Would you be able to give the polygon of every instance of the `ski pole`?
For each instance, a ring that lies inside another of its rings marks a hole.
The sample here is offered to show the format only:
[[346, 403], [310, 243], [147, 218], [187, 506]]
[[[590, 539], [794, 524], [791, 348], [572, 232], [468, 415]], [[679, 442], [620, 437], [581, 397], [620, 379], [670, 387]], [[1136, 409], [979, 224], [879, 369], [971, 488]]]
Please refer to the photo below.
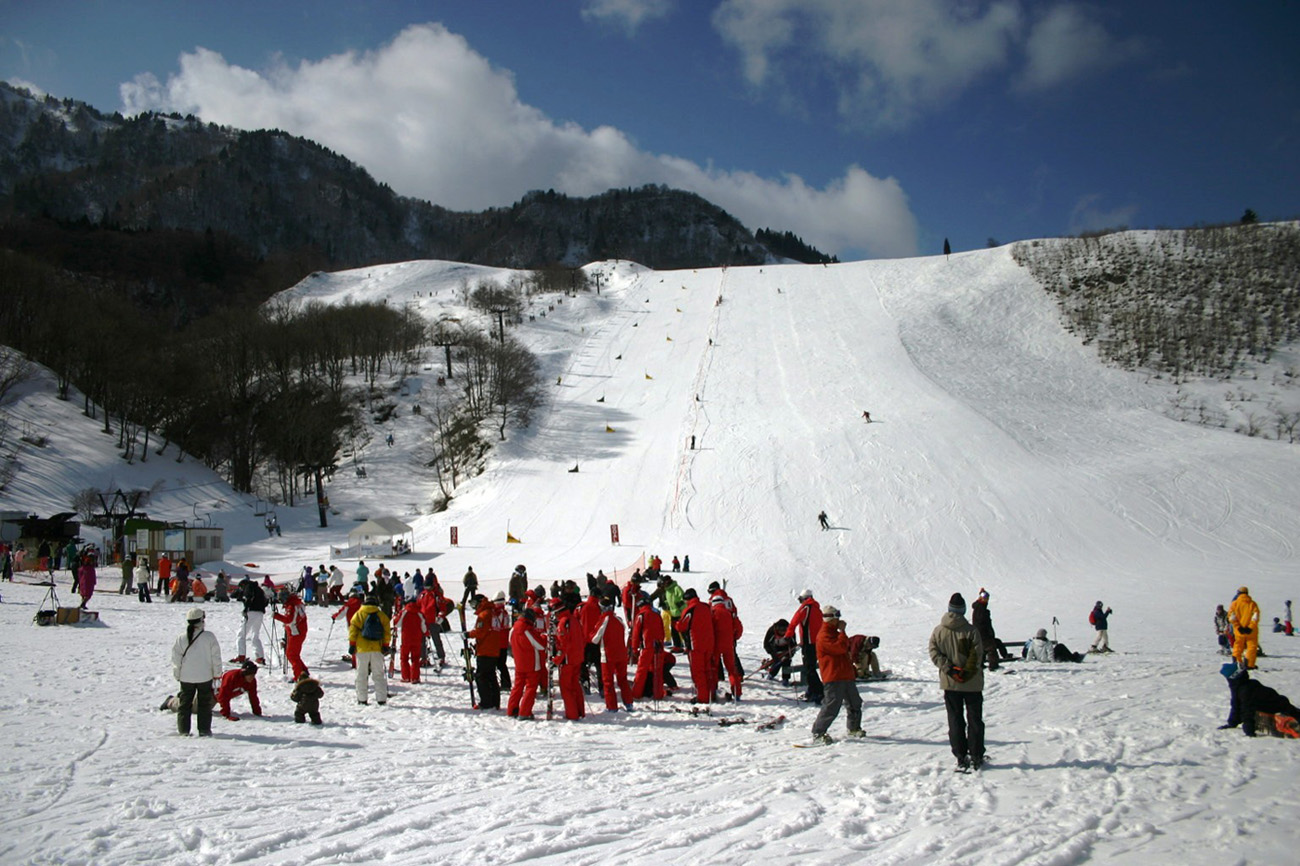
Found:
[[326, 655], [330, 641], [332, 637], [332, 632], [336, 621], [332, 618], [330, 627], [327, 634], [327, 638], [323, 647], [321, 656], [320, 665], [324, 664]]

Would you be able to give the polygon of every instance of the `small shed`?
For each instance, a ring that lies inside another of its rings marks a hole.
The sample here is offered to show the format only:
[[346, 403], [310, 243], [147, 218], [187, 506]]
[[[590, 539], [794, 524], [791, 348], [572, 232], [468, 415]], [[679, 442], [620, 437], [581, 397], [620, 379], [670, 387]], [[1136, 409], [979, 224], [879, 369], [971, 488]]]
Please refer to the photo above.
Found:
[[354, 527], [348, 534], [348, 545], [346, 556], [360, 556], [391, 555], [397, 542], [403, 541], [409, 549], [414, 545], [413, 528], [395, 517], [378, 517], [368, 519]]

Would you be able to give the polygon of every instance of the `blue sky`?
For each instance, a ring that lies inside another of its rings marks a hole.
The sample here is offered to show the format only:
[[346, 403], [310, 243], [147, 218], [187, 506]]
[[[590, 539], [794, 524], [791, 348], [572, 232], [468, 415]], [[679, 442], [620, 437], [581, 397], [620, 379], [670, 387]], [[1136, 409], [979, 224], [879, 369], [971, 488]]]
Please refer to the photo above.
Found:
[[318, 2], [0, 1], [0, 78], [111, 111], [176, 110], [242, 128], [276, 127], [309, 137], [355, 160], [397, 191], [461, 210], [507, 205], [532, 188], [582, 195], [651, 182], [695, 190], [754, 227], [786, 228], [843, 259], [935, 253], [948, 236], [954, 249], [1117, 226], [1172, 227], [1236, 220], [1248, 206], [1265, 219], [1300, 217], [1300, 4], [1291, 0], [1074, 2], [1070, 0], [539, 0]]

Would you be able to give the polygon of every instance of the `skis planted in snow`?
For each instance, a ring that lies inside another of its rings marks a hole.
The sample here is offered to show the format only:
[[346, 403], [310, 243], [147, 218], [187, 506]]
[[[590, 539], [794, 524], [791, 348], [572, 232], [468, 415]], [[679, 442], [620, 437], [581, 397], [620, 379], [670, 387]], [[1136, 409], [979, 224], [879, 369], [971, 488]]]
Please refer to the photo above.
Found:
[[471, 650], [469, 645], [465, 612], [463, 604], [458, 606], [460, 621], [462, 627], [463, 655], [465, 667], [465, 677], [469, 687], [472, 708], [477, 710], [478, 704], [474, 686], [474, 670]]

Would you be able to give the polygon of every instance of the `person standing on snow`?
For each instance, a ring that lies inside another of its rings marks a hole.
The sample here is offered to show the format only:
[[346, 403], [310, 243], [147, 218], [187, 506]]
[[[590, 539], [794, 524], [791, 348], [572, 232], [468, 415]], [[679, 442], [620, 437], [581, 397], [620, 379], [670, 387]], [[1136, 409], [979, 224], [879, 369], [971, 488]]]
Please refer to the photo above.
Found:
[[152, 603], [150, 592], [150, 577], [147, 559], [143, 556], [138, 556], [136, 562], [134, 577], [137, 589], [139, 603]]
[[648, 596], [640, 595], [637, 600], [631, 635], [630, 646], [637, 659], [637, 670], [632, 692], [635, 700], [644, 696], [648, 677], [652, 683], [652, 694], [655, 701], [662, 700], [665, 695], [665, 683], [663, 674], [664, 634], [663, 622], [659, 612], [654, 609]]
[[985, 755], [985, 730], [982, 715], [983, 671], [981, 661], [984, 654], [978, 631], [965, 619], [966, 603], [960, 593], [953, 593], [947, 611], [930, 637], [928, 648], [931, 660], [938, 670], [947, 716], [950, 747], [958, 762], [958, 769], [964, 772], [982, 767]]
[[623, 705], [627, 711], [633, 710], [633, 692], [627, 677], [628, 659], [625, 624], [615, 614], [616, 600], [605, 596], [600, 603], [600, 615], [591, 640], [603, 657], [601, 668], [606, 711], [617, 712], [621, 693]]
[[693, 703], [710, 704], [713, 687], [713, 669], [716, 663], [714, 655], [715, 642], [712, 616], [708, 606], [699, 599], [696, 591], [692, 588], [685, 591], [686, 607], [674, 626], [684, 637], [688, 651], [691, 676], [696, 692]]
[[305, 606], [297, 594], [290, 594], [282, 612], [273, 614], [274, 620], [284, 624], [285, 640], [285, 657], [292, 666], [292, 674], [295, 682], [302, 674], [308, 670], [301, 657], [302, 648], [308, 631], [308, 620]]
[[263, 589], [247, 573], [237, 586], [237, 594], [243, 603], [243, 618], [237, 640], [236, 655], [230, 662], [241, 663], [247, 660], [246, 652], [247, 642], [250, 636], [258, 664], [265, 664], [265, 655], [261, 637], [261, 629], [267, 605], [267, 597]]
[[497, 662], [501, 651], [500, 634], [494, 625], [495, 613], [494, 604], [483, 595], [475, 598], [476, 626], [468, 632], [468, 637], [475, 640], [475, 649], [476, 657], [474, 669], [476, 683], [478, 690], [479, 710], [500, 709], [500, 684], [498, 679]]
[[533, 707], [537, 692], [545, 680], [546, 672], [546, 638], [536, 626], [537, 614], [534, 608], [525, 608], [512, 627], [510, 638], [510, 648], [515, 661], [515, 675], [507, 705], [507, 715], [528, 721], [534, 720]]
[[179, 735], [190, 735], [192, 713], [196, 715], [199, 736], [211, 736], [212, 709], [214, 702], [213, 681], [221, 676], [223, 669], [219, 644], [215, 635], [205, 630], [205, 613], [197, 607], [191, 609], [186, 616], [187, 626], [185, 633], [178, 637], [172, 648], [172, 660], [173, 674], [180, 686], [178, 705], [177, 728]]
[[395, 624], [399, 635], [399, 663], [401, 680], [405, 682], [419, 684], [424, 641], [429, 632], [428, 625], [417, 601], [413, 599], [400, 608]]
[[1113, 652], [1109, 649], [1108, 637], [1108, 618], [1112, 611], [1109, 607], [1103, 608], [1103, 602], [1098, 600], [1089, 616], [1089, 621], [1094, 627], [1097, 633], [1096, 637], [1090, 648], [1090, 652], [1103, 653]]
[[823, 623], [820, 607], [814, 597], [811, 589], [805, 589], [798, 597], [800, 606], [792, 617], [784, 637], [796, 639], [802, 655], [802, 672], [805, 688], [804, 701], [820, 705], [824, 695], [823, 685], [819, 677], [816, 649], [816, 640]]
[[1012, 656], [1001, 641], [997, 640], [988, 607], [989, 593], [985, 589], [981, 588], [976, 600], [972, 605], [970, 621], [980, 633], [981, 641], [984, 647], [988, 670], [993, 671], [998, 669], [999, 661], [1010, 660]]
[[559, 686], [566, 720], [575, 720], [585, 717], [585, 701], [580, 681], [587, 640], [577, 610], [579, 598], [576, 592], [566, 592], [560, 596], [560, 610], [555, 614], [556, 655], [552, 660], [553, 664], [559, 665]]
[[829, 530], [830, 526], [828, 516], [826, 512], [823, 509], [818, 516], [819, 525], [823, 531]]
[[820, 677], [824, 685], [825, 694], [821, 709], [812, 727], [813, 741], [825, 744], [833, 742], [828, 731], [843, 704], [848, 704], [846, 720], [849, 738], [860, 738], [866, 736], [861, 726], [862, 700], [856, 684], [856, 671], [850, 658], [849, 642], [839, 610], [835, 606], [828, 605], [822, 609], [823, 624], [818, 636], [816, 646]]
[[477, 594], [478, 586], [478, 578], [471, 565], [463, 576], [462, 581], [464, 589], [460, 605], [463, 606]]
[[358, 704], [368, 705], [368, 691], [367, 678], [373, 682], [378, 705], [387, 704], [388, 695], [384, 656], [391, 651], [392, 632], [390, 618], [379, 608], [378, 599], [373, 595], [366, 595], [362, 604], [349, 622], [349, 649], [355, 660], [356, 670], [356, 693]]
[[290, 694], [290, 699], [295, 702], [294, 722], [300, 724], [306, 722], [309, 716], [312, 725], [319, 726], [323, 725], [320, 713], [320, 702], [324, 695], [324, 691], [319, 682], [304, 671], [296, 680], [295, 684]]
[[1258, 604], [1252, 599], [1246, 586], [1241, 586], [1229, 608], [1229, 619], [1236, 635], [1233, 648], [1233, 656], [1239, 666], [1244, 669], [1254, 669], [1259, 648], [1259, 628], [1260, 612]]
[[732, 699], [740, 700], [743, 679], [735, 652], [735, 644], [744, 632], [733, 601], [715, 580], [708, 588], [710, 594], [709, 605], [714, 627], [715, 653], [712, 678], [715, 692], [722, 673], [726, 672]]

